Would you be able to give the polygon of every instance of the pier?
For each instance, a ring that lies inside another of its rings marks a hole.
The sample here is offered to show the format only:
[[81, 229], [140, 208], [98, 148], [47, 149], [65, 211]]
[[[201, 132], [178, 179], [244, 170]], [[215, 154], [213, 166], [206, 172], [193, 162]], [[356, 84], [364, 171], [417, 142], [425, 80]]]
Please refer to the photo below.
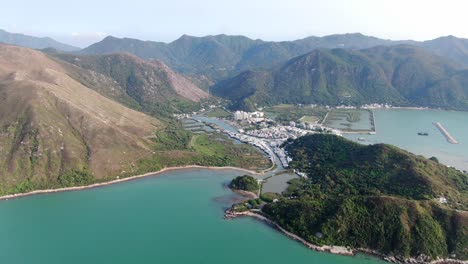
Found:
[[458, 144], [459, 142], [452, 136], [450, 134], [443, 126], [440, 122], [433, 122], [433, 123], [445, 137], [449, 143], [454, 144]]

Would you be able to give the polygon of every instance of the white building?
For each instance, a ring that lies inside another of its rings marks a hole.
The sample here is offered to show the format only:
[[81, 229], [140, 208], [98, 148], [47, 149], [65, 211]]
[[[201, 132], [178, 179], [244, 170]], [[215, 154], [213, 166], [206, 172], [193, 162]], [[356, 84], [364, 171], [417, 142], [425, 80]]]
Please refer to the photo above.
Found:
[[253, 112], [236, 111], [233, 115], [234, 120], [248, 120], [252, 119], [254, 121], [262, 121], [264, 118], [264, 113], [262, 112]]

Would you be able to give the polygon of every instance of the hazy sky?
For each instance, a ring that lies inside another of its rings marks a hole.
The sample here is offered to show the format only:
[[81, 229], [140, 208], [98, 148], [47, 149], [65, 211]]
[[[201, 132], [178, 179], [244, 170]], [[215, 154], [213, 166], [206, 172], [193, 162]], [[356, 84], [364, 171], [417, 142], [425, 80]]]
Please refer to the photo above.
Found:
[[60, 41], [82, 47], [100, 40], [107, 35], [169, 42], [184, 34], [199, 36], [224, 33], [245, 35], [252, 38], [260, 38], [266, 40], [292, 40], [312, 35], [319, 36], [340, 33], [358, 32], [383, 38], [425, 40], [447, 35], [468, 38], [468, 0], [299, 0], [175, 0], [81, 0], [77, 1], [57, 0], [14, 0], [1, 3], [0, 28], [10, 31], [38, 36], [50, 36]]

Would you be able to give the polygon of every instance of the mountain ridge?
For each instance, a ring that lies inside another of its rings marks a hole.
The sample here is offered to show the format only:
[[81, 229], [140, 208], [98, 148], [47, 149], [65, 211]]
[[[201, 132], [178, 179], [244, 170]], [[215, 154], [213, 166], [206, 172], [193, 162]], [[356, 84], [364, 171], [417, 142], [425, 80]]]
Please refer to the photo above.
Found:
[[114, 53], [106, 55], [83, 56], [64, 54], [52, 54], [52, 56], [84, 69], [99, 73], [111, 79], [117, 83], [117, 87], [111, 91], [107, 90], [102, 90], [103, 93], [115, 100], [122, 102], [128, 106], [153, 114], [162, 115], [169, 115], [174, 112], [181, 112], [197, 106], [201, 101], [210, 98], [209, 94], [198, 87], [185, 77], [175, 72], [166, 65], [158, 61], [146, 61], [128, 53]]
[[452, 109], [468, 109], [468, 92], [463, 85], [457, 85], [458, 89], [442, 89], [442, 86], [434, 86], [439, 82], [446, 79], [455, 74], [459, 74], [462, 68], [454, 63], [431, 53], [422, 48], [411, 45], [402, 44], [394, 46], [380, 46], [362, 50], [329, 49], [318, 49], [290, 60], [283, 64], [264, 71], [248, 71], [218, 83], [212, 87], [213, 94], [232, 100], [234, 108], [254, 108], [255, 103], [259, 106], [272, 105], [282, 103], [336, 105], [345, 104], [360, 105], [372, 103], [390, 104], [400, 106], [415, 106], [440, 107]]
[[15, 33], [11, 33], [4, 30], [0, 29], [0, 43], [2, 43], [36, 49], [42, 49], [51, 48], [67, 52], [73, 52], [81, 49], [67, 44], [61, 43], [49, 37], [38, 37], [30, 36], [23, 34]]
[[200, 37], [195, 37], [184, 35], [169, 43], [136, 40], [138, 39], [109, 37], [80, 51], [81, 54], [93, 55], [127, 51], [143, 59], [157, 59], [182, 72], [193, 72], [209, 76], [216, 80], [224, 78], [232, 73], [237, 73], [246, 69], [268, 67], [317, 48], [323, 48], [338, 47], [342, 44], [351, 48], [364, 48], [379, 45], [389, 45], [395, 42], [366, 36], [356, 33], [351, 34], [339, 34], [326, 37], [310, 37], [293, 41], [282, 41], [278, 42], [253, 39], [243, 36], [232, 36], [223, 34]]
[[[107, 54], [113, 52], [129, 52], [143, 59], [156, 59], [183, 73], [194, 73], [208, 76], [216, 81], [232, 76], [246, 70], [265, 69], [284, 62], [292, 58], [309, 52], [315, 49], [324, 48], [328, 49], [343, 48], [352, 50], [359, 49], [365, 49], [377, 46], [389, 46], [407, 44], [422, 47], [440, 56], [453, 60], [464, 67], [468, 67], [468, 40], [451, 37], [442, 37], [433, 40], [423, 41], [382, 39], [357, 33], [347, 33], [345, 34], [337, 34], [320, 37], [312, 36], [290, 41], [266, 41], [259, 39], [253, 39], [240, 35], [230, 35], [222, 34], [199, 37], [184, 35], [173, 41], [169, 42], [142, 41], [137, 39], [127, 38], [119, 38], [110, 36], [100, 42], [95, 43], [79, 52], [83, 54]], [[458, 51], [454, 55], [453, 48], [458, 46]], [[456, 42], [449, 40], [456, 38]]]

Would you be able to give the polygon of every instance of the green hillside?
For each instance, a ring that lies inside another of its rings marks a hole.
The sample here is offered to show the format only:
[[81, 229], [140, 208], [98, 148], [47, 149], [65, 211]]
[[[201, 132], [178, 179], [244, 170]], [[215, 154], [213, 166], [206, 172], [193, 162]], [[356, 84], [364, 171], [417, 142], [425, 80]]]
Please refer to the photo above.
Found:
[[[283, 195], [294, 199], [283, 198], [279, 202], [267, 204], [262, 211], [288, 230], [315, 244], [329, 244], [373, 249], [386, 254], [416, 257], [422, 254], [435, 258], [440, 257], [447, 257], [454, 254], [457, 258], [464, 259], [468, 258], [468, 215], [466, 211], [468, 202], [468, 175], [425, 158], [410, 153], [392, 146], [382, 144], [366, 146], [358, 144], [338, 136], [317, 134], [299, 138], [287, 145], [286, 149], [293, 160], [289, 166], [306, 173], [310, 178], [294, 180]], [[437, 201], [439, 197], [447, 198], [447, 203], [442, 204]]]
[[468, 39], [459, 38], [452, 36], [445, 36], [447, 37], [442, 37], [431, 40], [425, 41], [419, 45], [429, 50], [434, 53], [451, 60], [465, 67], [468, 67]]
[[370, 103], [383, 103], [401, 106], [426, 106], [453, 109], [466, 109], [466, 102], [467, 93], [462, 84], [457, 84], [459, 78], [452, 78], [453, 86], [441, 88], [440, 82], [460, 74], [459, 67], [455, 64], [415, 46], [405, 45], [386, 47], [379, 47], [356, 51], [342, 49], [324, 50], [316, 50], [307, 54], [294, 58], [283, 64], [266, 71], [249, 71], [219, 83], [212, 88], [213, 94], [232, 100], [234, 108], [243, 108], [247, 105], [256, 105], [261, 106], [285, 103], [298, 104], [313, 104], [332, 105], [347, 104], [358, 105]]
[[250, 39], [243, 36], [235, 36], [221, 35], [201, 37], [194, 37], [185, 35], [170, 43], [153, 42], [134, 39], [109, 37], [84, 49], [79, 53], [92, 55], [101, 54], [108, 54], [118, 52], [127, 52], [148, 60], [156, 59], [183, 73], [196, 74], [206, 76], [213, 80], [220, 80], [249, 69], [269, 68], [276, 64], [284, 62], [291, 58], [311, 51], [318, 48], [333, 48], [344, 47], [348, 49], [358, 49], [367, 48], [379, 45], [393, 45], [401, 42], [380, 39], [359, 34], [342, 34], [322, 37], [309, 37], [304, 39], [293, 41], [274, 42]]

